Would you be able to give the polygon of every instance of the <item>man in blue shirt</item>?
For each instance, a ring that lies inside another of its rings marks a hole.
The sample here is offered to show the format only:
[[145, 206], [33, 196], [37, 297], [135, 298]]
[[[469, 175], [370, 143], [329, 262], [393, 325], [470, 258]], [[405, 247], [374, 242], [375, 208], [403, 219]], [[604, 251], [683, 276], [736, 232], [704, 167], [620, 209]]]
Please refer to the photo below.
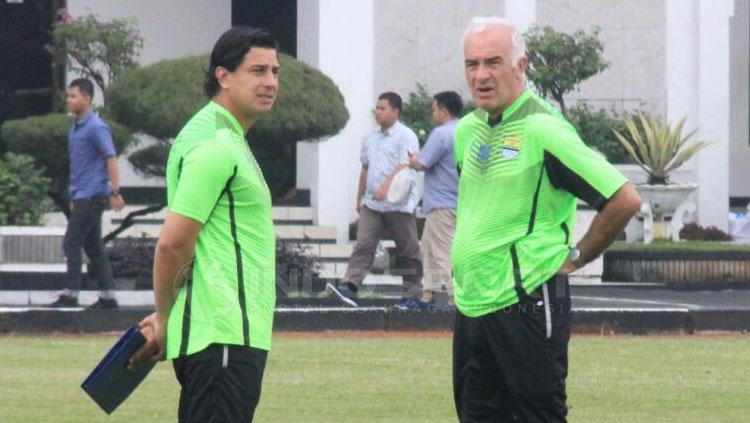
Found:
[[341, 283], [327, 284], [326, 288], [343, 303], [349, 306], [357, 307], [357, 293], [367, 272], [372, 264], [379, 241], [387, 235], [391, 236], [396, 244], [397, 268], [403, 276], [404, 288], [402, 303], [406, 303], [418, 290], [422, 272], [422, 266], [414, 212], [419, 199], [415, 179], [411, 178], [408, 192], [400, 199], [389, 198], [388, 193], [394, 179], [400, 171], [414, 172], [408, 168], [409, 155], [419, 149], [418, 140], [414, 132], [399, 121], [402, 105], [401, 97], [393, 92], [385, 92], [379, 96], [375, 111], [375, 119], [379, 127], [368, 136], [362, 145], [360, 159], [362, 165], [357, 196], [356, 208], [360, 215], [357, 227], [357, 242], [350, 257], [346, 274]]
[[411, 308], [427, 308], [434, 303], [434, 293], [441, 291], [441, 284], [445, 284], [448, 296], [447, 305], [451, 309], [454, 304], [450, 250], [455, 232], [456, 220], [456, 203], [458, 187], [458, 177], [454, 155], [454, 137], [457, 120], [461, 115], [463, 106], [460, 96], [451, 90], [434, 94], [432, 104], [432, 118], [437, 127], [431, 132], [423, 149], [418, 154], [412, 153], [410, 159], [410, 167], [425, 172], [423, 206], [426, 217], [421, 243], [421, 248], [424, 266], [423, 289], [421, 298], [406, 304]]
[[92, 101], [94, 94], [94, 85], [87, 79], [76, 79], [70, 83], [67, 93], [66, 107], [76, 118], [69, 132], [69, 143], [70, 173], [69, 190], [71, 209], [63, 245], [67, 263], [66, 287], [51, 307], [78, 307], [78, 291], [81, 286], [82, 247], [92, 264], [101, 291], [100, 299], [90, 307], [100, 309], [109, 309], [118, 307], [114, 294], [114, 280], [111, 267], [102, 242], [101, 229], [102, 214], [108, 204], [117, 212], [126, 205], [119, 191], [119, 175], [116, 154], [109, 127], [100, 117], [93, 112]]

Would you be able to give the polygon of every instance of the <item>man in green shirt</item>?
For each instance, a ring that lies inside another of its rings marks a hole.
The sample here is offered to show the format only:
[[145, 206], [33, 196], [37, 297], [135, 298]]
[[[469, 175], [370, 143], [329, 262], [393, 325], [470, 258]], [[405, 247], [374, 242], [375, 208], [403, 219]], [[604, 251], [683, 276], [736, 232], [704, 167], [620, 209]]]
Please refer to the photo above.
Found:
[[276, 40], [265, 31], [246, 27], [236, 27], [222, 34], [213, 49], [204, 89], [211, 101], [191, 118], [178, 135], [170, 151], [167, 167], [168, 212], [157, 244], [154, 263], [154, 287], [156, 312], [141, 321], [141, 329], [149, 341], [132, 359], [131, 368], [148, 358], [173, 360], [176, 376], [182, 388], [178, 413], [180, 422], [233, 421], [251, 421], [260, 396], [262, 378], [271, 337], [275, 300], [275, 240], [270, 193], [244, 136], [258, 118], [271, 109], [277, 95], [279, 65]]
[[[451, 252], [455, 284], [455, 299], [458, 310], [454, 330], [453, 368], [455, 401], [460, 422], [489, 421], [565, 422], [567, 413], [565, 383], [567, 372], [567, 348], [570, 335], [570, 300], [567, 275], [595, 259], [617, 236], [640, 207], [640, 197], [627, 179], [581, 141], [576, 131], [553, 107], [525, 88], [526, 61], [524, 39], [512, 24], [499, 18], [474, 18], [464, 35], [465, 75], [478, 109], [461, 119], [455, 131], [455, 155], [460, 174], [458, 195], [456, 232]], [[588, 231], [575, 246], [572, 238], [577, 198], [584, 200], [599, 211]]]

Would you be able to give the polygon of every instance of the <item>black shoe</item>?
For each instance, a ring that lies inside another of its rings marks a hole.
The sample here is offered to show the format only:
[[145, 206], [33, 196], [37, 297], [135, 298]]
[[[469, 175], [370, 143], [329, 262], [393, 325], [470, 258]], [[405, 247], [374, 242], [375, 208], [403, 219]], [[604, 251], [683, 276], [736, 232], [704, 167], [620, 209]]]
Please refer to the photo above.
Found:
[[339, 282], [334, 283], [328, 282], [326, 285], [326, 289], [328, 292], [333, 294], [333, 296], [345, 305], [352, 307], [358, 307], [357, 300], [357, 294], [355, 290], [351, 288], [351, 284], [347, 282], [337, 283]]
[[100, 297], [98, 301], [87, 308], [89, 310], [117, 309], [118, 307], [118, 302], [114, 299], [106, 299]]
[[60, 295], [57, 300], [49, 304], [45, 307], [56, 308], [65, 308], [78, 307], [79, 303], [78, 302], [78, 298], [73, 296], [64, 295]]

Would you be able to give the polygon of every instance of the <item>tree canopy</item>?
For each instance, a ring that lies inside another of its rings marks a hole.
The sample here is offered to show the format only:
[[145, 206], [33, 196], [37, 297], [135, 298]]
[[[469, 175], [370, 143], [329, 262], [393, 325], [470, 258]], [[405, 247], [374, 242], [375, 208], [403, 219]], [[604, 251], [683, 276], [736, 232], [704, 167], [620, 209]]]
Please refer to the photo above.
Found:
[[533, 26], [525, 33], [526, 47], [526, 54], [528, 59], [527, 76], [542, 97], [551, 98], [558, 102], [562, 113], [567, 114], [564, 98], [564, 94], [574, 89], [584, 80], [605, 70], [609, 64], [602, 58], [603, 46], [597, 37], [600, 31], [599, 27], [593, 27], [590, 34], [581, 30], [575, 31], [572, 35], [557, 31], [549, 26]]

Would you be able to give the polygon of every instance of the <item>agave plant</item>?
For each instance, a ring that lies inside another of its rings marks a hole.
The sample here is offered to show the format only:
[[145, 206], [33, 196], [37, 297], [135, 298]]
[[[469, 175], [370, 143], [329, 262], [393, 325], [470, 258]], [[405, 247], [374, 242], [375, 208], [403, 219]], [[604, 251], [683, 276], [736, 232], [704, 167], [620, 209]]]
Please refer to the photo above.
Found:
[[699, 151], [711, 143], [700, 141], [689, 145], [685, 144], [697, 133], [696, 129], [683, 136], [682, 132], [686, 117], [684, 117], [673, 127], [659, 118], [648, 116], [639, 111], [637, 115], [637, 123], [633, 116], [625, 116], [625, 124], [629, 134], [628, 139], [617, 131], [613, 131], [620, 142], [640, 167], [648, 173], [648, 184], [667, 184], [669, 173], [679, 167]]

